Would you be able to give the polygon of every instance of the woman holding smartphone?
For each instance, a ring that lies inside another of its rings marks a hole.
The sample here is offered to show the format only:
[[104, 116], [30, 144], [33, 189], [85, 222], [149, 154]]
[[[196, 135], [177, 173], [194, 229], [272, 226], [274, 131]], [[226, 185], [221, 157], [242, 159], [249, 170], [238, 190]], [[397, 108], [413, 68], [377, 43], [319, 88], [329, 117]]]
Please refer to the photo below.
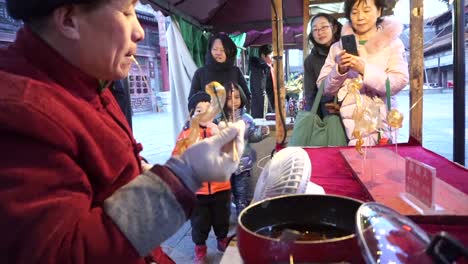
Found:
[[[349, 139], [349, 145], [356, 145], [356, 139], [353, 135], [354, 123], [352, 116], [356, 105], [355, 98], [348, 96], [347, 85], [352, 79], [361, 78], [363, 86], [360, 92], [363, 97], [380, 97], [386, 104], [386, 81], [389, 80], [391, 96], [395, 95], [408, 84], [408, 66], [404, 54], [405, 50], [402, 42], [399, 38], [403, 28], [402, 24], [394, 18], [388, 17], [382, 17], [383, 12], [386, 7], [385, 0], [345, 0], [345, 14], [349, 22], [343, 27], [342, 36], [351, 34], [355, 36], [358, 49], [358, 56], [350, 54], [343, 47], [342, 41], [333, 44], [317, 81], [317, 85], [325, 82], [324, 93], [331, 95], [337, 95], [341, 103], [340, 113]], [[375, 145], [378, 141], [378, 133], [376, 132], [364, 136], [364, 145]], [[387, 105], [382, 105], [380, 111], [383, 123], [385, 120]]]

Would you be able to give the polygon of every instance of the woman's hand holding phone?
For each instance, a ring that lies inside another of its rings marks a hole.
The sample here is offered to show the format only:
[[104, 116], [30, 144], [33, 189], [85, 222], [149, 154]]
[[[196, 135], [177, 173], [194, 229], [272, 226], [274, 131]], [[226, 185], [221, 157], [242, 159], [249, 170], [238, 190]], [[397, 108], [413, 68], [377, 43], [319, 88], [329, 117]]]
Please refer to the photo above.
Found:
[[338, 69], [341, 74], [345, 74], [350, 68], [358, 72], [362, 75], [364, 74], [365, 65], [365, 61], [361, 58], [360, 59], [356, 40], [355, 35], [351, 34], [349, 35], [345, 35], [341, 36], [341, 46], [343, 50], [339, 53], [338, 53], [336, 61], [338, 65]]
[[337, 54], [336, 58], [336, 62], [338, 65], [338, 70], [340, 74], [343, 74], [352, 69], [358, 72], [362, 75], [364, 74], [365, 65], [365, 61], [361, 58], [359, 56], [355, 56], [346, 52], [346, 50], [342, 50]]
[[348, 60], [344, 60], [346, 59], [345, 53], [346, 55], [346, 51], [344, 50], [342, 50], [336, 55], [335, 60], [338, 66], [338, 70], [340, 74], [342, 74], [346, 73], [349, 69], [348, 65]]

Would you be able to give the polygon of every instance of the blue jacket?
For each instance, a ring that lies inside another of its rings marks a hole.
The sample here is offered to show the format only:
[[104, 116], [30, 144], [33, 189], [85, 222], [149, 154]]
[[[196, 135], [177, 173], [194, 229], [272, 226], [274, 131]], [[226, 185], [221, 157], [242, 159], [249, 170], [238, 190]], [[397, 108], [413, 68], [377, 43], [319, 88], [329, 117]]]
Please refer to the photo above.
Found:
[[[245, 123], [246, 127], [244, 135], [244, 140], [245, 146], [244, 151], [240, 159], [239, 167], [234, 174], [237, 175], [243, 172], [251, 170], [253, 166], [257, 159], [256, 152], [251, 146], [251, 143], [255, 143], [259, 142], [268, 136], [267, 131], [262, 131], [263, 126], [255, 125], [253, 117], [249, 114], [244, 112], [244, 109], [237, 111], [236, 116], [236, 120], [242, 119]], [[217, 118], [217, 121], [222, 121], [221, 118]]]

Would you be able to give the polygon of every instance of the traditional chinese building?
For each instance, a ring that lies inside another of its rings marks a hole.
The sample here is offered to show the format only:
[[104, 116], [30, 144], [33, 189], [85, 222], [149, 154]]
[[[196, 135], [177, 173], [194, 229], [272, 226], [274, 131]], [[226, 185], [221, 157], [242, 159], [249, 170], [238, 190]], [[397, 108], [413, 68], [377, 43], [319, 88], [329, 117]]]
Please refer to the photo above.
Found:
[[[427, 20], [424, 34], [425, 34], [424, 56], [425, 58], [424, 64], [426, 71], [427, 82], [439, 87], [449, 88], [453, 88], [453, 58], [452, 43], [453, 33], [452, 9], [437, 16]], [[468, 61], [468, 2], [465, 6], [465, 61]], [[468, 66], [465, 69], [465, 75], [468, 76]]]
[[16, 34], [17, 30], [22, 26], [21, 22], [15, 20], [8, 16], [6, 8], [6, 4], [4, 0], [0, 0], [0, 47], [3, 47], [14, 41]]
[[[165, 18], [159, 13], [157, 13], [148, 6], [137, 5], [137, 16], [145, 32], [145, 39], [139, 43], [137, 51], [136, 59], [139, 63], [133, 65], [125, 82], [130, 93], [131, 97], [132, 109], [134, 113], [157, 111], [165, 111], [169, 109], [168, 105], [170, 100], [168, 100], [169, 94], [169, 87], [167, 79], [167, 60], [165, 42], [164, 38], [162, 39], [163, 47], [160, 46], [160, 29], [165, 33]], [[3, 47], [14, 41], [17, 32], [22, 25], [22, 23], [11, 18], [7, 13], [5, 0], [0, 0], [0, 47]]]

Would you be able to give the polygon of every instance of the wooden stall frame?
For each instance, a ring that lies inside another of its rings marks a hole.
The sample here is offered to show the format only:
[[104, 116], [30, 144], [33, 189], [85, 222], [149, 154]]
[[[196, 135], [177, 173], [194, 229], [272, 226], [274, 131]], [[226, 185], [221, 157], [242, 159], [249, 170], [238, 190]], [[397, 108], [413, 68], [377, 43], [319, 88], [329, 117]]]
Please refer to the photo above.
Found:
[[422, 132], [423, 118], [423, 99], [422, 101], [423, 94], [424, 72], [423, 35], [424, 37], [423, 28], [424, 24], [423, 17], [423, 0], [412, 0], [410, 4], [410, 57], [409, 66], [410, 74], [410, 104], [411, 108], [410, 113], [410, 136], [417, 140], [421, 145], [423, 138]]
[[274, 85], [275, 104], [276, 138], [277, 149], [284, 147], [287, 134], [286, 127], [285, 90], [284, 80], [283, 57], [284, 52], [283, 49], [283, 19], [282, 0], [272, 0], [272, 36], [274, 61], [274, 65], [276, 86]]

